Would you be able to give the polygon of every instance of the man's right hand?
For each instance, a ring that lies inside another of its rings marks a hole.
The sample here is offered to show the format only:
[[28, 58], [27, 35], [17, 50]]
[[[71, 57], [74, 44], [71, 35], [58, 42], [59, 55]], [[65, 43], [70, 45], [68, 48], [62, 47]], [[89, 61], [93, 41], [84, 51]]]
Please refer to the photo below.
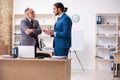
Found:
[[25, 33], [28, 35], [33, 32], [33, 29], [27, 29], [26, 28]]

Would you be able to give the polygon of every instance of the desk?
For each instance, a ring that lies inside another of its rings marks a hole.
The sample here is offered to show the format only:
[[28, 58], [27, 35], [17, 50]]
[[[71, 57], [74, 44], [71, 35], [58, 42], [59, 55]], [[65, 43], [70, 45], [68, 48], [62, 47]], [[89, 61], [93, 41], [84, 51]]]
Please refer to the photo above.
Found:
[[0, 80], [71, 80], [71, 59], [65, 60], [64, 59], [62, 60], [44, 59], [4, 59], [0, 58]]

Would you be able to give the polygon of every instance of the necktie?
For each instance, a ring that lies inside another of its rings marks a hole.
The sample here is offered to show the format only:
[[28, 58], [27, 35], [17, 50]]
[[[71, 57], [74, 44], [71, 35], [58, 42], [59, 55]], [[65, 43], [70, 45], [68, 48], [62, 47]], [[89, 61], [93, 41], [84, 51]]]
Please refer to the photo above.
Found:
[[57, 21], [59, 21], [60, 17], [59, 18], [58, 16]]
[[31, 20], [31, 27], [33, 30], [33, 20]]

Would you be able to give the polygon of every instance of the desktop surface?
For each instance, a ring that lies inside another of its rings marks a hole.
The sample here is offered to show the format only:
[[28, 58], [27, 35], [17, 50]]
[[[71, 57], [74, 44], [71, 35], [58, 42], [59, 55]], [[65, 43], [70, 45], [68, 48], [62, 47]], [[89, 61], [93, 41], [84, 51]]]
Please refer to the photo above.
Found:
[[28, 59], [12, 58], [0, 58], [0, 80], [34, 80], [32, 79], [37, 80], [71, 80], [71, 59], [66, 59], [68, 60], [62, 59]]

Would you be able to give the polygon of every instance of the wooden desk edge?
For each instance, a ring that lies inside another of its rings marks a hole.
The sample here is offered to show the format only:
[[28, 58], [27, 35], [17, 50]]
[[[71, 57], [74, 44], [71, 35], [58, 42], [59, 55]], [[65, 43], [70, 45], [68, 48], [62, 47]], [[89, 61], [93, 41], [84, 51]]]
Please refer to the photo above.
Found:
[[41, 59], [33, 58], [35, 59], [23, 58], [4, 58], [0, 57], [0, 60], [14, 60], [12, 61], [16, 60], [27, 61], [66, 61], [64, 62], [69, 61], [71, 60], [71, 58], [67, 59], [50, 59], [52, 58], [48, 59]]

